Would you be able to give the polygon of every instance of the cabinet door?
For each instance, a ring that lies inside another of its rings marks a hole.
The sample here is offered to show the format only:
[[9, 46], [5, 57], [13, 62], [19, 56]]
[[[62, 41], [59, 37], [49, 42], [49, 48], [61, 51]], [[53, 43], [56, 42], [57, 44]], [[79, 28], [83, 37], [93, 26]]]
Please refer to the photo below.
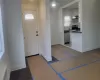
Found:
[[71, 33], [71, 48], [73, 49], [81, 52], [82, 50], [82, 33]]

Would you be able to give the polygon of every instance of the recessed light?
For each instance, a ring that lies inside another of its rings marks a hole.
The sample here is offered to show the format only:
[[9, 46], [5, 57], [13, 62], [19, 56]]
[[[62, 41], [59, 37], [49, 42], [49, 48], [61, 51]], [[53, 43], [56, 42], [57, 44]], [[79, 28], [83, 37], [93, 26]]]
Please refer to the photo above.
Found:
[[55, 1], [54, 2], [53, 1], [51, 5], [54, 9], [57, 5]]

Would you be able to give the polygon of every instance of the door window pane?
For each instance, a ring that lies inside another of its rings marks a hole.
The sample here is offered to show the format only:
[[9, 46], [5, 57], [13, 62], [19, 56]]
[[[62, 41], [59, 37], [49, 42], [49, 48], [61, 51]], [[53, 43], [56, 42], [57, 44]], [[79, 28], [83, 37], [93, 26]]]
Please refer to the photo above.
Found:
[[25, 20], [33, 20], [34, 19], [34, 15], [32, 14], [25, 14]]

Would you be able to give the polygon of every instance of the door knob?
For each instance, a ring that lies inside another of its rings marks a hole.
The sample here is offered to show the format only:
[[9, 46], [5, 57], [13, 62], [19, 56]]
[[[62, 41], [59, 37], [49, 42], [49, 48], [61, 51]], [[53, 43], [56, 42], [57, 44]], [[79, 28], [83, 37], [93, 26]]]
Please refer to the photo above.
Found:
[[38, 33], [38, 31], [35, 32]]
[[36, 36], [39, 36], [37, 33]]

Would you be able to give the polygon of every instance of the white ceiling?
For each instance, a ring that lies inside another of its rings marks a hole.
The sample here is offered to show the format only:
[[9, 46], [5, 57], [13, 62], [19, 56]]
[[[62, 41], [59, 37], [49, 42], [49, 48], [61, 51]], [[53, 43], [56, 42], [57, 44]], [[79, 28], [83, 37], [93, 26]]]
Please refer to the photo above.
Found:
[[38, 0], [22, 0], [22, 4], [36, 4]]
[[79, 5], [78, 2], [66, 8], [63, 9], [73, 9], [78, 8]]
[[[55, 1], [61, 5], [62, 6], [67, 4], [75, 0], [55, 0]], [[52, 1], [54, 1], [52, 0], [50, 0]]]
[[[56, 2], [62, 6], [67, 4], [71, 2], [71, 1], [75, 1], [73, 0], [55, 0]], [[31, 4], [29, 3], [33, 4], [37, 2], [38, 1], [40, 0], [22, 0], [22, 4]], [[52, 2], [54, 0], [49, 0]]]

